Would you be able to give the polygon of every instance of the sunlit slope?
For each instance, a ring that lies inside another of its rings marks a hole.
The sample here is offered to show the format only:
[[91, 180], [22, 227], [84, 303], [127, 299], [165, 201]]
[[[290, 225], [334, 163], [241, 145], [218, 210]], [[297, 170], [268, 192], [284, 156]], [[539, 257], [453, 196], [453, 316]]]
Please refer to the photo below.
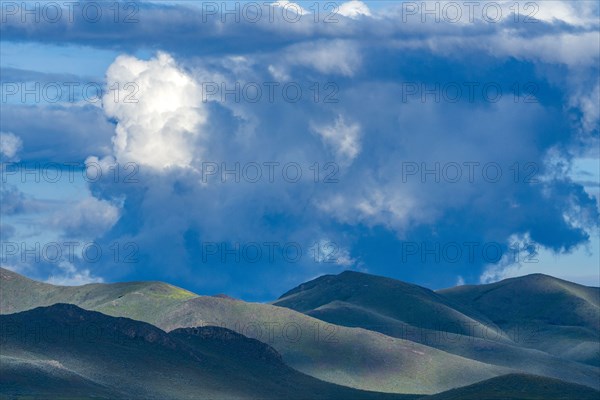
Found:
[[439, 291], [441, 295], [471, 307], [489, 318], [506, 331], [527, 328], [535, 337], [526, 344], [530, 347], [542, 350], [557, 356], [590, 364], [600, 367], [600, 288], [584, 286], [541, 274], [534, 274], [522, 277], [507, 279], [496, 283], [484, 285], [470, 285], [452, 288]]
[[[280, 306], [288, 307], [333, 324], [351, 327], [360, 327], [380, 332], [386, 335], [409, 340], [468, 358], [490, 364], [512, 368], [522, 372], [547, 376], [596, 387], [600, 385], [600, 369], [578, 363], [579, 359], [565, 359], [563, 351], [548, 353], [535, 349], [540, 337], [538, 326], [521, 320], [511, 325], [498, 325], [492, 316], [470, 306], [469, 302], [446, 297], [441, 293], [436, 293], [424, 288], [392, 279], [348, 271], [337, 275], [327, 275], [303, 284], [281, 296], [274, 304]], [[597, 345], [586, 340], [570, 343], [568, 348], [558, 339], [555, 346], [572, 353], [578, 351], [592, 358], [598, 349]], [[589, 347], [595, 345], [595, 350]]]
[[[462, 335], [442, 330], [424, 329], [406, 324], [389, 317], [383, 316], [371, 310], [347, 303], [334, 301], [313, 311], [307, 312], [308, 315], [333, 324], [352, 327], [363, 327], [381, 332], [387, 335], [416, 342], [464, 357], [489, 364], [507, 367], [527, 373], [552, 377], [578, 383], [599, 387], [600, 383], [600, 370], [596, 367], [583, 364], [546, 353], [546, 352], [528, 347], [538, 339], [538, 333], [536, 329], [516, 329], [505, 332], [498, 329], [487, 329], [482, 337]], [[504, 338], [508, 336], [513, 341], [507, 342]]]
[[289, 309], [269, 305], [209, 297], [198, 297], [187, 302], [157, 324], [166, 330], [202, 324], [223, 326], [237, 331], [271, 345], [281, 353], [284, 361], [297, 370], [326, 381], [361, 389], [400, 393], [435, 393], [457, 385], [464, 385], [466, 381], [474, 382], [503, 373], [510, 369], [492, 366], [454, 355], [412, 342], [391, 337], [369, 330], [332, 325]]
[[0, 314], [19, 312], [42, 306], [47, 306], [58, 303], [64, 303], [75, 304], [83, 308], [102, 312], [106, 314], [118, 316], [125, 316], [151, 323], [164, 314], [168, 313], [176, 306], [188, 300], [198, 296], [188, 291], [162, 282], [134, 282], [103, 284], [91, 284], [79, 286], [58, 286], [39, 282], [32, 280], [8, 270], [0, 268]]

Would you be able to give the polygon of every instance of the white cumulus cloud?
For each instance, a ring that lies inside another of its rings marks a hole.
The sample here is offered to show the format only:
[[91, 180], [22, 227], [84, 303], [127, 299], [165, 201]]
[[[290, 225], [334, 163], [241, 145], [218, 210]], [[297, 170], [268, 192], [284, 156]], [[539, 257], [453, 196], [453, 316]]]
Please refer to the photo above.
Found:
[[9, 132], [0, 132], [0, 154], [2, 155], [3, 161], [9, 161], [7, 162], [15, 161], [19, 161], [17, 156], [18, 152], [22, 149], [22, 140], [17, 136], [13, 133]]
[[350, 18], [355, 19], [362, 15], [367, 16], [371, 16], [371, 13], [368, 7], [363, 1], [353, 0], [348, 2], [344, 3], [339, 6], [339, 14]]
[[58, 263], [58, 269], [57, 273], [53, 273], [45, 282], [56, 285], [69, 286], [77, 286], [92, 283], [99, 283], [104, 282], [102, 278], [92, 276], [92, 273], [87, 269], [78, 270], [72, 263], [65, 261]]
[[113, 139], [114, 154], [118, 162], [133, 162], [159, 170], [169, 167], [188, 167], [201, 151], [198, 141], [201, 137], [201, 126], [206, 120], [206, 112], [203, 107], [200, 85], [189, 75], [177, 65], [172, 57], [165, 53], [158, 53], [156, 57], [147, 61], [130, 56], [119, 56], [109, 68], [107, 72], [107, 86], [111, 88], [118, 87], [120, 96], [116, 99], [115, 90], [109, 90], [103, 98], [103, 107], [107, 116], [117, 120], [116, 135]]
[[120, 217], [121, 209], [118, 205], [112, 204], [111, 202], [93, 197], [87, 197], [74, 204], [71, 204], [67, 207], [62, 208], [53, 214], [48, 221], [49, 225], [61, 229], [68, 235], [75, 237], [95, 238], [100, 236], [113, 227]]
[[314, 131], [319, 134], [325, 144], [331, 149], [335, 156], [337, 162], [344, 165], [350, 165], [361, 151], [360, 138], [361, 132], [359, 123], [346, 123], [344, 117], [339, 115], [332, 125], [322, 126], [313, 126]]
[[285, 11], [283, 12], [288, 12], [290, 13], [290, 17], [291, 19], [291, 14], [301, 15], [305, 15], [310, 13], [309, 12], [298, 4], [299, 3], [292, 2], [288, 0], [278, 0], [272, 3], [271, 2], [271, 6], [283, 8]]
[[334, 74], [344, 76], [353, 76], [362, 64], [362, 58], [359, 50], [357, 44], [351, 41], [341, 40], [322, 40], [318, 41], [298, 44], [288, 47], [283, 58], [284, 62], [289, 66], [300, 66], [309, 67], [323, 74]]

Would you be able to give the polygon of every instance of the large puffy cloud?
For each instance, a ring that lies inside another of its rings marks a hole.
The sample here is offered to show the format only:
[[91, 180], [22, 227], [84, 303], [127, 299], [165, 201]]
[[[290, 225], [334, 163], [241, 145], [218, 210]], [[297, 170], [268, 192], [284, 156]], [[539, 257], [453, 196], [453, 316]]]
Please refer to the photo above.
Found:
[[103, 107], [108, 117], [117, 119], [116, 135], [113, 139], [114, 153], [119, 162], [133, 162], [156, 169], [166, 168], [172, 166], [182, 167], [189, 166], [195, 157], [201, 153], [201, 144], [197, 142], [202, 139], [201, 126], [206, 120], [205, 112], [202, 107], [201, 87], [188, 75], [177, 66], [173, 58], [164, 53], [159, 53], [156, 58], [146, 61], [127, 56], [119, 56], [107, 71], [108, 87], [118, 85], [131, 93], [122, 98], [116, 98], [112, 92], [106, 93], [103, 99]]
[[[402, 98], [402, 80], [432, 85], [439, 81], [429, 74], [441, 69], [461, 75], [463, 62], [436, 57], [429, 60], [431, 70], [404, 68], [405, 61], [397, 61], [401, 76], [395, 75], [387, 81], [370, 81], [368, 72], [357, 81], [339, 81], [341, 102], [325, 107], [306, 98], [298, 103], [217, 99], [205, 104], [206, 122], [200, 129], [206, 140], [194, 150], [207, 156], [182, 168], [143, 175], [144, 193], [132, 187], [104, 187], [106, 196], [122, 190], [126, 195], [124, 216], [115, 229], [138, 243], [148, 269], [167, 274], [170, 279], [197, 282], [201, 292], [217, 291], [227, 284], [234, 294], [261, 299], [278, 292], [277, 286], [257, 289], [258, 282], [281, 272], [281, 264], [239, 262], [232, 259], [224, 265], [219, 254], [202, 263], [205, 242], [224, 244], [231, 250], [239, 243], [271, 241], [300, 243], [307, 258], [291, 265], [302, 268], [283, 273], [303, 278], [350, 267], [404, 277], [405, 271], [390, 269], [401, 259], [389, 246], [401, 247], [401, 241], [440, 243], [469, 241], [506, 243], [513, 233], [528, 234], [534, 241], [555, 251], [570, 250], [587, 239], [585, 231], [592, 226], [597, 206], [561, 173], [537, 184], [523, 181], [523, 172], [515, 182], [514, 165], [534, 164], [536, 179], [547, 173], [546, 156], [557, 144], [566, 145], [576, 134], [567, 111], [546, 100], [547, 83], [533, 72], [522, 79], [536, 79], [543, 92], [535, 102], [525, 103], [511, 91], [512, 81], [500, 82], [504, 97], [487, 102], [478, 91], [473, 102], [465, 95], [457, 102], [421, 101], [421, 97]], [[304, 167], [305, 178], [294, 184], [281, 181], [251, 183], [243, 179], [223, 182], [219, 173], [205, 181], [202, 161], [224, 162], [229, 170], [237, 163], [272, 161], [296, 161]], [[272, 57], [263, 57], [200, 63], [191, 75], [199, 82], [212, 67], [230, 82], [270, 80]], [[446, 272], [428, 283], [441, 286], [460, 275], [472, 282], [488, 263], [480, 255], [466, 264], [447, 264]], [[336, 184], [314, 183], [307, 167], [318, 161], [322, 167], [332, 156], [338, 167]], [[323, 236], [338, 248], [338, 261], [325, 266], [323, 256], [309, 257], [315, 244], [323, 248]], [[363, 243], [380, 226], [396, 237], [382, 246]], [[448, 182], [441, 169], [452, 162], [462, 168], [460, 182]], [[497, 182], [485, 175], [481, 166], [491, 163], [498, 166], [504, 175]], [[485, 59], [494, 67], [477, 72], [479, 82], [493, 81], [496, 56]], [[441, 181], [431, 176], [423, 180], [420, 170], [435, 168], [436, 163]], [[289, 69], [295, 80], [301, 81], [313, 71]], [[466, 163], [476, 163], [474, 181], [469, 181]], [[407, 177], [401, 170], [410, 164], [420, 171]], [[375, 61], [381, 54], [374, 50], [370, 59]], [[369, 255], [374, 253], [388, 254], [383, 259]], [[423, 266], [422, 274], [437, 266]], [[164, 272], [164, 265], [178, 266]], [[289, 282], [289, 276], [273, 285]], [[424, 53], [414, 52], [411, 60]], [[240, 264], [249, 266], [241, 273]], [[154, 248], [169, 249], [155, 253]], [[575, 227], [573, 219], [583, 224]]]
[[[134, 83], [139, 87], [138, 103], [116, 102], [105, 96], [103, 110], [118, 126], [108, 152], [89, 151], [87, 155], [108, 156], [101, 163], [134, 161], [140, 165], [140, 185], [116, 184], [107, 179], [92, 185], [99, 209], [116, 198], [124, 199], [120, 216], [102, 240], [136, 241], [143, 263], [116, 271], [108, 265], [95, 266], [103, 277], [117, 279], [128, 277], [171, 280], [205, 293], [222, 292], [264, 301], [304, 279], [350, 267], [436, 286], [452, 285], [460, 275], [467, 282], [477, 281], [489, 263], [480, 256], [463, 263], [422, 262], [420, 258], [402, 264], [402, 243], [499, 242], [505, 249], [513, 235], [524, 235], [553, 252], [571, 251], [587, 241], [597, 221], [597, 204], [564, 170], [554, 171], [547, 154], [558, 151], [571, 164], [576, 146], [589, 146], [597, 135], [597, 51], [596, 9], [582, 8], [582, 15], [564, 13], [571, 5], [554, 6], [535, 24], [516, 23], [507, 12], [503, 20], [492, 25], [478, 17], [474, 23], [422, 23], [419, 14], [404, 21], [401, 9], [368, 12], [351, 1], [336, 24], [313, 23], [311, 14], [294, 25], [278, 18], [272, 23], [200, 23], [202, 17], [194, 7], [143, 6], [139, 25], [113, 28], [129, 31], [131, 40], [123, 44], [110, 41], [101, 23], [94, 28], [75, 23], [68, 40], [135, 51], [158, 47], [168, 52], [147, 59], [137, 56], [120, 56], [107, 71], [108, 85]], [[301, 262], [222, 262], [221, 254], [203, 261], [203, 244], [210, 242], [229, 245], [271, 241], [300, 243], [305, 255]], [[203, 82], [225, 83], [230, 90], [237, 84], [269, 82], [301, 84], [305, 95], [297, 102], [286, 101], [277, 90], [275, 103], [263, 96], [257, 103], [228, 96], [202, 101]], [[222, 180], [220, 172], [206, 178], [206, 161], [220, 169], [272, 161], [299, 163], [304, 174], [297, 183], [285, 182], [278, 168], [275, 181]], [[417, 95], [406, 98], [407, 82], [418, 89], [455, 82], [464, 87], [461, 98], [456, 102]], [[463, 168], [460, 182], [403, 175], [402, 167], [434, 168], [456, 162]], [[497, 163], [503, 171], [502, 180], [489, 182], [478, 168], [474, 183], [467, 180], [465, 162]], [[44, 42], [64, 39], [62, 31], [41, 24], [26, 32]], [[334, 81], [337, 102], [316, 101], [312, 87]], [[512, 168], [518, 161], [520, 168], [533, 164], [539, 183], [523, 182], [523, 169], [515, 182]], [[488, 82], [499, 85], [504, 95], [497, 102], [484, 98], [480, 88]], [[2, 28], [9, 38], [24, 37], [21, 29], [12, 23]], [[339, 256], [336, 263], [323, 263], [331, 241]], [[315, 183], [314, 164], [323, 167], [334, 160], [338, 169], [321, 171]], [[478, 82], [475, 101], [467, 98], [466, 82]], [[494, 276], [501, 277], [511, 267], [501, 263]], [[534, 93], [523, 93], [523, 85], [533, 83]], [[336, 183], [322, 181], [333, 170]], [[157, 34], [145, 29], [152, 24]]]

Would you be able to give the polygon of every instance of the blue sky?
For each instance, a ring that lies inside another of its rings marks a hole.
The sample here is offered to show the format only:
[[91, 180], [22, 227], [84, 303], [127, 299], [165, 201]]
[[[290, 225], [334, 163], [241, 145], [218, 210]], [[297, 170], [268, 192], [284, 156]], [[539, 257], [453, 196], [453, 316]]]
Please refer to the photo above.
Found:
[[337, 2], [336, 7], [312, 1], [260, 6], [249, 2], [147, 2], [76, 4], [71, 18], [65, 9], [59, 18], [41, 3], [30, 3], [40, 19], [3, 2], [0, 56], [2, 95], [2, 235], [1, 264], [33, 278], [61, 284], [161, 279], [203, 294], [224, 293], [254, 301], [270, 301], [294, 285], [323, 274], [352, 269], [409, 281], [433, 288], [489, 282], [538, 271], [589, 285], [600, 285], [599, 212], [600, 162], [598, 121], [600, 36], [598, 2], [483, 2], [470, 9], [461, 2], [429, 2], [426, 10], [417, 2]]

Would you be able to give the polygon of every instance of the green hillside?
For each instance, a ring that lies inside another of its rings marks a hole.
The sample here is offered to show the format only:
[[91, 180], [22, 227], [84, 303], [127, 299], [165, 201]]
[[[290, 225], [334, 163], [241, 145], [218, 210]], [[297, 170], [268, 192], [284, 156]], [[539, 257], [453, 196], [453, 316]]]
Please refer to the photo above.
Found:
[[[130, 317], [147, 322], [152, 323], [163, 314], [167, 314], [178, 305], [198, 295], [185, 290], [162, 282], [133, 282], [106, 284], [91, 284], [79, 286], [58, 286], [39, 282], [32, 280], [8, 270], [0, 268], [0, 314], [19, 312], [42, 306], [47, 306], [58, 303], [64, 303], [75, 304], [83, 308], [102, 312], [110, 315]], [[120, 310], [115, 314], [110, 312], [114, 310]]]
[[[390, 318], [417, 328], [437, 330], [466, 335], [482, 336], [485, 330], [498, 330], [488, 318], [475, 312], [470, 308], [454, 302], [426, 288], [388, 278], [351, 271], [346, 271], [338, 275], [325, 275], [290, 290], [273, 303], [278, 306], [290, 308], [303, 313], [318, 313], [336, 302], [353, 305], [373, 313], [376, 318]], [[372, 322], [376, 327], [380, 322], [375, 318]]]
[[584, 286], [541, 274], [534, 274], [523, 277], [507, 279], [496, 283], [484, 285], [469, 285], [438, 291], [441, 295], [471, 307], [484, 315], [506, 331], [528, 330], [534, 337], [526, 345], [563, 358], [600, 366], [600, 288]]
[[204, 324], [224, 326], [270, 344], [281, 353], [285, 362], [297, 370], [326, 381], [361, 389], [400, 393], [435, 393], [468, 381], [474, 382], [504, 373], [510, 369], [487, 365], [412, 342], [383, 335], [379, 333], [363, 329], [342, 327], [326, 323], [289, 309], [270, 305], [207, 297], [198, 297], [187, 302], [159, 323], [166, 330], [184, 326]]
[[[274, 304], [279, 306], [288, 307], [332, 324], [369, 329], [394, 337], [406, 339], [464, 357], [490, 364], [511, 368], [522, 372], [558, 378], [595, 387], [599, 386], [599, 369], [577, 363], [582, 360], [565, 357], [565, 353], [580, 352], [590, 358], [597, 354], [598, 342], [589, 341], [590, 336], [567, 342], [549, 340], [548, 346], [553, 345], [555, 349], [542, 346], [536, 350], [540, 337], [539, 326], [531, 324], [537, 310], [532, 310], [525, 318], [515, 319], [514, 325], [505, 325], [501, 319], [496, 318], [506, 306], [506, 299], [495, 299], [491, 302], [499, 309], [488, 313], [485, 309], [471, 308], [471, 300], [445, 295], [446, 291], [435, 293], [424, 288], [387, 278], [347, 271], [338, 275], [327, 275], [303, 284], [281, 296]], [[527, 296], [528, 288], [519, 288], [520, 296], [510, 292], [511, 302], [507, 309], [512, 313], [522, 307], [519, 303]], [[571, 288], [577, 293], [583, 293], [579, 285], [571, 284]], [[464, 286], [451, 290], [464, 290]], [[567, 307], [563, 314], [570, 314]], [[559, 308], [569, 304], [557, 304]], [[583, 292], [587, 297], [591, 297], [590, 293]], [[454, 327], [463, 326], [462, 330]]]

